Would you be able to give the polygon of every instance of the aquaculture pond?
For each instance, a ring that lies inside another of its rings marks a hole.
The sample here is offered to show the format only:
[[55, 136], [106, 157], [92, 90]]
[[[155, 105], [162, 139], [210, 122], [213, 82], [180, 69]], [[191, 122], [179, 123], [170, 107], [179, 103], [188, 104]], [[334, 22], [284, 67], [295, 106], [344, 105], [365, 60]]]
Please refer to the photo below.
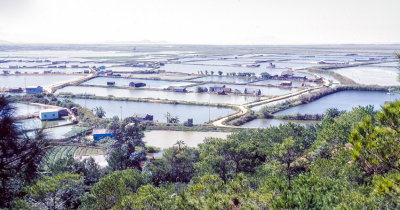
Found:
[[13, 87], [11, 88], [30, 86], [47, 86], [57, 84], [57, 83], [76, 79], [81, 77], [83, 76], [77, 75], [18, 75], [20, 76], [12, 75], [0, 75], [0, 86], [3, 87]]
[[380, 109], [381, 104], [382, 106], [387, 101], [392, 101], [400, 98], [400, 94], [389, 95], [385, 92], [369, 91], [342, 91], [321, 98], [317, 100], [310, 103], [297, 106], [275, 113], [275, 115], [291, 115], [299, 113], [304, 114], [321, 114], [325, 112], [329, 108], [338, 108], [339, 110], [343, 110], [350, 111], [353, 107], [362, 106], [373, 105], [375, 109]]
[[346, 68], [335, 70], [335, 72], [353, 80], [355, 82], [360, 84], [371, 85], [391, 86], [392, 85], [400, 85], [399, 78], [399, 71], [397, 68], [385, 67], [362, 66], [361, 66], [356, 67]]
[[199, 143], [203, 143], [204, 139], [209, 137], [218, 138], [225, 138], [231, 133], [221, 132], [207, 132], [185, 131], [173, 131], [163, 130], [165, 131], [153, 130], [155, 131], [145, 132], [145, 135], [142, 141], [146, 142], [146, 145], [160, 147], [158, 148], [165, 149], [174, 146], [178, 140], [183, 140], [187, 146], [192, 147], [197, 147]]
[[168, 111], [172, 116], [178, 116], [179, 120], [182, 122], [186, 121], [189, 118], [193, 118], [193, 122], [196, 124], [200, 124], [216, 118], [228, 115], [234, 113], [235, 111], [231, 109], [227, 108], [207, 106], [195, 105], [172, 104], [156, 103], [141, 102], [121, 101], [105, 100], [89, 99], [71, 99], [73, 102], [90, 109], [92, 109], [95, 107], [103, 107], [106, 114], [106, 117], [110, 118], [114, 116], [122, 117], [123, 118], [131, 116], [135, 114], [148, 114], [153, 115], [154, 121], [165, 122], [167, 121], [165, 115]]
[[249, 72], [259, 76], [262, 72], [267, 72], [271, 74], [272, 75], [278, 74], [279, 76], [282, 71], [286, 71], [288, 69], [278, 69], [257, 67], [255, 68], [250, 67], [234, 66], [224, 66], [202, 65], [198, 65], [178, 64], [164, 64], [166, 65], [162, 67], [159, 69], [169, 72], [177, 72], [188, 73], [197, 74], [201, 72], [211, 74], [211, 71], [213, 71], [215, 75], [219, 72], [217, 71], [222, 71], [224, 76], [227, 73], [247, 73]]
[[38, 129], [43, 127], [45, 128], [49, 128], [51, 127], [65, 125], [71, 123], [71, 121], [67, 118], [69, 117], [64, 117], [58, 120], [44, 121], [42, 121], [37, 118], [26, 119], [18, 121], [20, 123], [21, 123], [25, 130], [26, 129], [30, 130], [33, 129]]
[[10, 104], [16, 108], [14, 115], [15, 113], [15, 116], [24, 115], [38, 114], [41, 109], [46, 109], [43, 107], [29, 104], [17, 103]]
[[157, 99], [177, 100], [182, 101], [196, 102], [209, 103], [232, 104], [242, 104], [251, 102], [261, 98], [260, 97], [250, 96], [228, 95], [222, 95], [202, 93], [182, 93], [166, 91], [146, 90], [124, 89], [111, 88], [95, 87], [67, 86], [67, 87], [57, 90], [56, 94], [62, 93], [85, 94], [93, 94], [97, 96], [107, 96], [112, 95], [116, 97], [146, 98]]
[[[44, 132], [47, 138], [51, 140], [63, 139], [71, 136], [76, 133], [74, 131], [78, 129], [78, 127], [74, 125], [65, 125], [67, 126], [63, 126], [45, 129]], [[32, 137], [35, 135], [35, 131], [31, 131], [26, 134], [30, 137]]]
[[308, 121], [290, 120], [272, 119], [256, 119], [242, 125], [241, 127], [252, 128], [267, 128], [273, 126], [278, 126], [281, 124], [286, 124], [290, 122], [302, 125], [308, 125], [318, 123], [315, 121]]
[[121, 78], [101, 77], [96, 77], [81, 84], [92, 85], [102, 85], [107, 86], [107, 82], [115, 82], [116, 87], [117, 86], [129, 86], [130, 81], [131, 82], [136, 82], [136, 81], [145, 83], [146, 84], [146, 88], [166, 88], [170, 86], [185, 86], [194, 84], [195, 83], [183, 82], [176, 82], [160, 80], [149, 80], [139, 79]]

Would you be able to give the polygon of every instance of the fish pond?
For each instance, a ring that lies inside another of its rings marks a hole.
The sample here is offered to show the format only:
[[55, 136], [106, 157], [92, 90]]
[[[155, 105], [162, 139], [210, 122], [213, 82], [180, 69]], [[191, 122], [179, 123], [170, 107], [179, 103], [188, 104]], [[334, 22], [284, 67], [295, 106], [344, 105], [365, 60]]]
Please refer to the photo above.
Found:
[[197, 147], [199, 143], [203, 143], [205, 138], [211, 138], [209, 137], [218, 138], [225, 138], [231, 133], [221, 132], [206, 132], [184, 131], [167, 131], [169, 130], [164, 131], [154, 130], [155, 131], [145, 132], [145, 135], [142, 141], [146, 142], [146, 145], [160, 147], [158, 148], [165, 149], [171, 147], [173, 147], [178, 140], [183, 140], [186, 146], [193, 147]]
[[29, 86], [47, 86], [56, 84], [60, 82], [68, 81], [77, 79], [78, 78], [82, 77], [83, 76], [75, 75], [22, 75], [18, 76], [14, 75], [0, 75], [0, 86], [3, 87], [8, 87], [13, 88]]
[[146, 98], [153, 99], [159, 99], [174, 100], [194, 102], [210, 103], [229, 104], [243, 104], [251, 102], [262, 98], [260, 97], [251, 96], [229, 95], [222, 95], [202, 93], [181, 93], [165, 91], [149, 90], [125, 89], [94, 87], [68, 86], [63, 88], [56, 91], [56, 94], [62, 93], [83, 94], [93, 94], [97, 96], [107, 96], [112, 95], [116, 97]]
[[305, 114], [321, 114], [325, 112], [329, 108], [338, 108], [339, 110], [343, 110], [350, 111], [353, 107], [362, 106], [373, 105], [375, 109], [379, 110], [381, 105], [383, 105], [387, 101], [392, 101], [400, 98], [400, 94], [389, 95], [385, 92], [371, 91], [341, 91], [321, 98], [308, 104], [304, 104], [297, 106], [275, 113], [275, 115], [293, 115], [298, 113]]
[[317, 123], [316, 121], [308, 121], [290, 120], [272, 119], [256, 119], [242, 125], [241, 127], [250, 128], [266, 128], [274, 126], [278, 126], [281, 124], [286, 124], [290, 122], [293, 123], [303, 125], [309, 125]]
[[153, 121], [166, 122], [166, 118], [165, 116], [167, 112], [174, 116], [178, 116], [179, 120], [182, 122], [186, 121], [189, 118], [193, 118], [193, 122], [196, 124], [201, 124], [208, 121], [213, 119], [231, 114], [235, 112], [234, 110], [227, 108], [207, 106], [195, 105], [174, 104], [154, 103], [143, 102], [121, 101], [106, 100], [88, 99], [71, 99], [73, 102], [90, 109], [97, 107], [103, 107], [106, 117], [110, 118], [114, 116], [120, 117], [122, 113], [123, 118], [131, 116], [135, 114], [148, 114], [153, 115], [154, 118]]
[[115, 82], [116, 87], [117, 86], [129, 86], [130, 81], [131, 82], [136, 82], [136, 81], [145, 83], [147, 88], [166, 88], [170, 86], [183, 86], [192, 85], [195, 83], [183, 82], [177, 82], [158, 80], [148, 80], [138, 79], [120, 78], [100, 77], [96, 77], [81, 84], [90, 85], [102, 85], [106, 86], [108, 81], [109, 82]]

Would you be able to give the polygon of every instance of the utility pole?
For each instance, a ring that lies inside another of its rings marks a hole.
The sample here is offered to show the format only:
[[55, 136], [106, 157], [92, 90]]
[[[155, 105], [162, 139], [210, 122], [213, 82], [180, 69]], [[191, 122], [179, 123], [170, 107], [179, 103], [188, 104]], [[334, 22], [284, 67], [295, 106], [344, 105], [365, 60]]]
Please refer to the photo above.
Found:
[[120, 118], [122, 122], [122, 106], [120, 106]]

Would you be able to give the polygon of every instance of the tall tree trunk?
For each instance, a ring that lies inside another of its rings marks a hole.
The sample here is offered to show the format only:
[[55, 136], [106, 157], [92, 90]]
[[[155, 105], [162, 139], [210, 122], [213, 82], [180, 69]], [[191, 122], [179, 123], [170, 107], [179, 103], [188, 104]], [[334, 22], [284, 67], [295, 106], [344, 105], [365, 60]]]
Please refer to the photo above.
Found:
[[289, 191], [291, 188], [291, 173], [290, 166], [290, 162], [287, 162], [287, 166], [286, 170], [287, 174], [286, 172], [287, 179], [288, 187]]

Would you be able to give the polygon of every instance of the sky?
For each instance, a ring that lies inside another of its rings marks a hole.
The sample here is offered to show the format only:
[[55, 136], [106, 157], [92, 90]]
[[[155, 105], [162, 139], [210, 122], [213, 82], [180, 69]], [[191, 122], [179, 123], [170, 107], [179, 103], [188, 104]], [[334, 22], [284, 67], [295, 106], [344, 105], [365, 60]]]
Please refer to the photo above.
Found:
[[400, 43], [400, 0], [0, 0], [0, 41], [23, 43], [125, 43], [145, 41], [178, 44], [287, 44], [369, 44]]

